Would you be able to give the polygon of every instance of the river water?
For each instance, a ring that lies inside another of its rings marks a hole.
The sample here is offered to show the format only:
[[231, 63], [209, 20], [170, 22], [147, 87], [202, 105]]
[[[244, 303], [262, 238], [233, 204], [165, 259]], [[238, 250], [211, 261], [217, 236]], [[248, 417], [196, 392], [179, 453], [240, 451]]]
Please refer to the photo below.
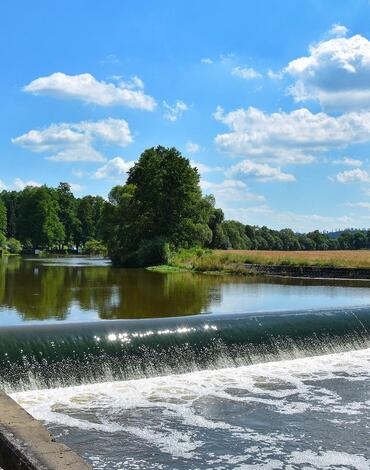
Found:
[[55, 437], [77, 451], [96, 469], [322, 469], [369, 469], [370, 388], [370, 285], [366, 282], [296, 280], [203, 275], [188, 273], [160, 273], [112, 268], [106, 261], [79, 259], [33, 259], [11, 258], [0, 260], [0, 384], [35, 417], [44, 421]]

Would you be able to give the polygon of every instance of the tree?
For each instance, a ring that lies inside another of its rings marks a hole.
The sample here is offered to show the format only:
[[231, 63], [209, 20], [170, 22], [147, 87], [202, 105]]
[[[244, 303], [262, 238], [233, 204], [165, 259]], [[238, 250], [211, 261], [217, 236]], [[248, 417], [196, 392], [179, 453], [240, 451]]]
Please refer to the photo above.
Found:
[[20, 195], [19, 214], [19, 231], [21, 241], [25, 243], [29, 241], [33, 248], [49, 248], [61, 243], [65, 238], [65, 233], [63, 225], [60, 221], [58, 216], [59, 210], [58, 202], [51, 190], [45, 186], [40, 187], [28, 187], [23, 190]]
[[76, 214], [76, 201], [69, 184], [62, 181], [56, 189], [56, 195], [58, 203], [58, 217], [64, 228], [64, 240], [61, 241], [65, 244], [71, 243], [74, 239], [75, 234], [79, 227], [79, 221]]
[[88, 239], [102, 239], [102, 228], [101, 221], [103, 209], [105, 205], [104, 199], [99, 196], [91, 196], [89, 195], [77, 200], [76, 221], [74, 228], [74, 238], [76, 245], [85, 244]]
[[0, 233], [5, 237], [6, 232], [7, 228], [7, 212], [6, 207], [2, 200], [0, 198]]
[[[135, 165], [129, 171], [126, 185], [121, 189], [116, 188], [111, 197], [116, 205], [110, 208], [110, 212], [105, 209], [105, 213], [113, 217], [112, 223], [113, 227], [111, 240], [108, 244], [108, 251], [116, 264], [135, 264], [135, 254], [143, 241], [160, 240], [164, 243], [168, 243], [175, 248], [192, 246], [196, 244], [203, 246], [212, 242], [212, 231], [208, 224], [214, 209], [211, 201], [203, 198], [199, 184], [199, 175], [197, 169], [191, 167], [189, 160], [182, 156], [179, 151], [174, 148], [167, 148], [159, 146], [144, 151]], [[157, 243], [155, 246], [158, 253], [158, 243]]]

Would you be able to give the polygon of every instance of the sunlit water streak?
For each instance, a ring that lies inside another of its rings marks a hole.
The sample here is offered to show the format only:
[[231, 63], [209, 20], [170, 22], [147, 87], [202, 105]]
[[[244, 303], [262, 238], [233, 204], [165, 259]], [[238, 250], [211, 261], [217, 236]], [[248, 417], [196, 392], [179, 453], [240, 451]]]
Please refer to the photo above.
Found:
[[349, 469], [368, 470], [370, 466], [369, 434], [370, 424], [370, 349], [321, 356], [215, 370], [200, 371], [184, 374], [125, 381], [85, 385], [60, 389], [39, 390], [17, 393], [12, 396], [35, 417], [43, 420], [56, 436], [79, 452], [97, 469], [292, 469]]

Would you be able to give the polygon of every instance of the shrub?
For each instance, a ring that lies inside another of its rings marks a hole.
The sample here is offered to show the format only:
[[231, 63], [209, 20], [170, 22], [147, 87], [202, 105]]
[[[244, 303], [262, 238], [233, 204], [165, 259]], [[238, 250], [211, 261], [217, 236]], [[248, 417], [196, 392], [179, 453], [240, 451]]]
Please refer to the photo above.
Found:
[[7, 240], [6, 245], [8, 251], [13, 254], [18, 254], [22, 252], [23, 247], [20, 241], [14, 238], [11, 238]]
[[159, 265], [168, 264], [170, 260], [170, 248], [168, 243], [164, 238], [159, 237], [152, 240], [145, 240], [141, 242], [139, 248], [135, 254], [136, 261], [135, 265], [139, 267], [143, 267]]
[[106, 256], [107, 254], [107, 249], [105, 245], [100, 241], [92, 239], [89, 239], [85, 244], [83, 250], [83, 254], [89, 255], [92, 256]]

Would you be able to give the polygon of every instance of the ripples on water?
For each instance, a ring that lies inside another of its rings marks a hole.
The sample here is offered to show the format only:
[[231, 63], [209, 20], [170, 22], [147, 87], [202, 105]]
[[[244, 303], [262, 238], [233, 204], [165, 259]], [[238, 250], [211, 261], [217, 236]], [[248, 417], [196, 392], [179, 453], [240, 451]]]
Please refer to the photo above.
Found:
[[370, 422], [370, 349], [317, 357], [268, 363], [228, 369], [203, 371], [186, 374], [119, 382], [105, 383], [66, 388], [17, 393], [13, 397], [37, 418], [44, 420], [51, 431], [61, 440], [70, 445], [88, 460], [95, 469], [282, 469], [319, 468], [368, 470], [370, 466], [369, 434]]
[[[106, 262], [78, 259], [27, 260], [12, 258], [0, 263], [0, 383], [9, 390], [21, 390], [11, 395], [34, 416], [43, 420], [58, 440], [68, 444], [99, 470], [147, 469], [178, 470], [182, 469], [243, 470], [350, 469], [369, 470], [370, 388], [369, 309], [352, 309], [353, 305], [370, 305], [369, 282], [272, 279], [198, 275], [190, 273], [151, 273], [144, 270], [112, 269]], [[190, 315], [198, 313], [219, 313], [170, 319], [94, 322], [90, 320], [164, 317]], [[273, 311], [290, 310], [285, 313], [251, 314], [250, 311]], [[306, 308], [316, 309], [312, 312], [297, 311]], [[58, 326], [48, 324], [63, 319]], [[28, 326], [9, 326], [28, 322]], [[337, 306], [350, 308], [334, 311]]]

